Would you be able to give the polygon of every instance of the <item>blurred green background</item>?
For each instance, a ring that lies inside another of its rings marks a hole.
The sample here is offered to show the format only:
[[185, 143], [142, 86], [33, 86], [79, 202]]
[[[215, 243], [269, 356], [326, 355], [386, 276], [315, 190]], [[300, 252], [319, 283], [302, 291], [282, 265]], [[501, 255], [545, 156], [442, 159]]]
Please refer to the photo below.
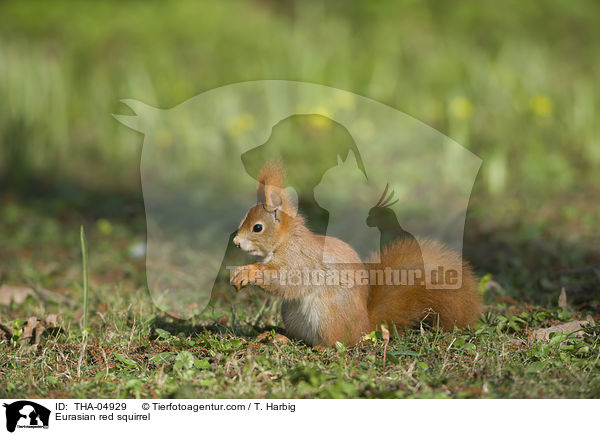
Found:
[[[132, 114], [119, 100], [130, 97], [160, 108], [170, 108], [204, 91], [227, 84], [248, 80], [279, 79], [312, 82], [347, 90], [390, 105], [439, 130], [484, 159], [472, 197], [466, 233], [465, 251], [481, 274], [491, 272], [515, 295], [535, 295], [545, 288], [552, 293], [561, 286], [561, 271], [600, 265], [600, 200], [600, 89], [597, 82], [600, 75], [600, 4], [593, 1], [504, 2], [388, 1], [249, 1], [203, 2], [190, 1], [68, 2], [3, 1], [0, 5], [0, 172], [4, 253], [19, 257], [24, 249], [49, 240], [66, 225], [68, 233], [81, 219], [97, 223], [101, 235], [116, 220], [143, 233], [139, 163], [143, 136], [117, 123], [111, 113]], [[598, 291], [598, 276], [585, 276], [572, 285], [587, 293]], [[13, 280], [22, 276], [11, 269]]]

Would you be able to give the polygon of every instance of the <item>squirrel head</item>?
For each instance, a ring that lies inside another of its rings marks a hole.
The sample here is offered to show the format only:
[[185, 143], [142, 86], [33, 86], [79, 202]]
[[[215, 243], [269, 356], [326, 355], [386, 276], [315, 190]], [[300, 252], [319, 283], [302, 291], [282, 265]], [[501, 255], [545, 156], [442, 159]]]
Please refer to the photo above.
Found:
[[257, 204], [250, 209], [240, 224], [236, 235], [233, 240], [234, 244], [252, 255], [260, 256], [264, 258], [263, 262], [268, 262], [275, 251], [293, 230], [294, 226], [302, 222], [302, 218], [297, 213], [297, 206], [284, 187], [284, 181], [285, 175], [281, 164], [277, 162], [267, 162], [263, 167], [259, 176], [257, 192]]

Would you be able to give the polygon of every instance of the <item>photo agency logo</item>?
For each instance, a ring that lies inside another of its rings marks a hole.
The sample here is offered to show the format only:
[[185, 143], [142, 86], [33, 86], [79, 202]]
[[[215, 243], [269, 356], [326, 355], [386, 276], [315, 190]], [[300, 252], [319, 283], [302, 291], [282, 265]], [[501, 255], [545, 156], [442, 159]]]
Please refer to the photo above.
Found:
[[31, 401], [22, 400], [7, 404], [2, 404], [5, 408], [6, 422], [6, 427], [7, 431], [12, 433], [17, 429], [47, 429], [49, 426], [49, 422], [51, 411], [43, 406]]
[[[472, 187], [482, 160], [456, 142], [427, 125], [391, 107], [347, 91], [310, 83], [269, 80], [233, 84], [208, 91], [165, 111], [135, 100], [123, 100], [135, 115], [114, 115], [117, 120], [144, 135], [140, 169], [147, 224], [147, 282], [155, 305], [177, 317], [188, 318], [202, 311], [212, 299], [229, 290], [230, 280], [240, 285], [258, 280], [284, 280], [291, 285], [314, 286], [369, 284], [395, 286], [420, 285], [429, 290], [452, 290], [462, 286], [462, 243], [466, 212]], [[270, 222], [281, 222], [282, 215], [301, 216], [307, 227], [324, 236], [315, 268], [278, 268], [273, 275], [259, 277], [257, 269], [240, 265], [267, 263], [281, 242], [270, 233]], [[338, 257], [340, 239], [357, 253], [344, 267], [329, 267]], [[266, 218], [238, 230], [256, 204]], [[260, 173], [271, 164], [281, 168], [281, 179]], [[383, 264], [381, 257], [392, 251], [399, 261]]]

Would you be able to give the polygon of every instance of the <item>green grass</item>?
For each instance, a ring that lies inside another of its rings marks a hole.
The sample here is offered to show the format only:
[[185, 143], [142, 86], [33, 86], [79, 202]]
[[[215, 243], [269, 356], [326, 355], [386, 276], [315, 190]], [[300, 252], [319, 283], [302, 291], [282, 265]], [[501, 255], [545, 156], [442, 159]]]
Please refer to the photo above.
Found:
[[[535, 299], [535, 294], [487, 285], [486, 299], [490, 310], [473, 329], [449, 333], [417, 328], [397, 337], [393, 330], [384, 365], [382, 336], [373, 333], [370, 339], [354, 347], [317, 350], [297, 341], [285, 343], [270, 339], [282, 328], [276, 299], [265, 301], [264, 293], [250, 289], [238, 295], [232, 288], [222, 290], [223, 296], [201, 316], [185, 321], [169, 318], [154, 306], [145, 287], [143, 260], [132, 256], [129, 247], [143, 239], [143, 221], [100, 220], [87, 223], [89, 242], [89, 334], [84, 346], [81, 341], [82, 323], [80, 241], [76, 215], [66, 215], [61, 221], [42, 215], [37, 208], [11, 205], [18, 220], [8, 224], [6, 213], [1, 217], [9, 230], [8, 249], [3, 249], [0, 270], [3, 283], [25, 284], [35, 289], [47, 287], [59, 296], [52, 301], [45, 296], [30, 297], [21, 305], [0, 306], [0, 322], [14, 331], [14, 338], [0, 340], [0, 397], [259, 397], [457, 397], [600, 397], [600, 336], [598, 328], [591, 328], [581, 337], [557, 334], [547, 343], [530, 340], [531, 331], [556, 324], [598, 314], [589, 303], [581, 312], [557, 308], [555, 299], [544, 305], [522, 303], [525, 299]], [[47, 328], [37, 346], [17, 338], [29, 316], [42, 318], [53, 313], [60, 313], [58, 326]], [[16, 230], [22, 220], [29, 222], [27, 235]], [[580, 276], [566, 283], [574, 286]]]
[[83, 287], [83, 308], [82, 329], [87, 336], [88, 320], [88, 305], [89, 289], [88, 266], [88, 262], [87, 241], [86, 239], [83, 224], [80, 229], [80, 237], [82, 257], [82, 265]]
[[[599, 192], [594, 187], [600, 161], [597, 72], [599, 65], [598, 3], [584, 0], [576, 6], [560, 0], [546, 2], [540, 9], [512, 0], [500, 4], [394, 1], [370, 2], [258, 1], [178, 2], [175, 6], [159, 2], [105, 2], [86, 5], [57, 1], [50, 9], [42, 2], [3, 2], [0, 11], [0, 144], [0, 176], [16, 186], [34, 188], [38, 177], [54, 184], [76, 184], [84, 188], [123, 191], [137, 195], [140, 135], [115, 122], [111, 113], [131, 113], [119, 100], [130, 97], [161, 108], [170, 108], [202, 92], [231, 83], [265, 79], [295, 80], [323, 84], [354, 92], [388, 104], [428, 124], [475, 152], [484, 160], [475, 197], [492, 209], [490, 216], [506, 217], [504, 210], [518, 211], [529, 207], [534, 211], [560, 196], [582, 197]], [[581, 220], [593, 223], [594, 214]]]
[[[598, 330], [581, 337], [556, 336], [542, 344], [528, 339], [533, 330], [589, 315], [599, 321], [600, 243], [597, 177], [600, 166], [600, 139], [597, 78], [600, 65], [599, 4], [591, 0], [574, 3], [557, 0], [534, 6], [514, 0], [493, 4], [489, 2], [337, 1], [233, 1], [223, 2], [101, 2], [83, 4], [5, 1], [0, 7], [0, 284], [28, 286], [37, 292], [20, 305], [0, 306], [0, 396], [94, 397], [600, 397]], [[188, 321], [172, 320], [154, 306], [146, 288], [144, 261], [131, 253], [146, 237], [139, 178], [141, 136], [119, 124], [109, 115], [131, 113], [118, 101], [130, 97], [161, 108], [170, 108], [200, 93], [226, 84], [261, 79], [298, 80], [344, 89], [388, 104], [430, 125], [478, 154], [484, 160], [470, 201], [465, 234], [465, 253], [481, 277], [493, 275], [485, 294], [490, 313], [472, 330], [447, 333], [416, 329], [390, 342], [384, 368], [381, 337], [348, 349], [315, 350], [299, 342], [283, 343], [257, 340], [260, 333], [281, 327], [277, 303], [254, 289], [237, 294], [230, 288], [222, 288], [213, 308]], [[59, 313], [58, 325], [48, 327], [37, 345], [23, 342], [28, 317], [44, 318]], [[89, 280], [82, 280], [81, 224], [86, 227]], [[562, 287], [567, 290], [569, 310], [555, 308]]]

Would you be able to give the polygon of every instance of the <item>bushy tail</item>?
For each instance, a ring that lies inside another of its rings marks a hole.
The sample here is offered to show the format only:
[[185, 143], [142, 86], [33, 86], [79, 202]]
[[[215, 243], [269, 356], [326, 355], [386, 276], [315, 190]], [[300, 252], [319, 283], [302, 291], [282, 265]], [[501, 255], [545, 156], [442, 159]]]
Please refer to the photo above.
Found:
[[[394, 241], [383, 250], [380, 263], [367, 263], [366, 267], [370, 270], [370, 276], [374, 275], [373, 270], [384, 270], [389, 267], [393, 272], [392, 277], [399, 278], [391, 284], [384, 282], [372, 283], [368, 307], [371, 330], [376, 329], [384, 320], [389, 326], [393, 322], [400, 330], [423, 321], [450, 331], [456, 326], [462, 328], [468, 326], [478, 319], [481, 313], [481, 298], [477, 290], [477, 280], [469, 264], [462, 261], [460, 255], [438, 242], [425, 239], [407, 239]], [[461, 281], [459, 288], [453, 289], [427, 288], [423, 277], [433, 269], [438, 270], [439, 265], [446, 271], [455, 271]], [[415, 281], [410, 282], [410, 271], [414, 271]]]

